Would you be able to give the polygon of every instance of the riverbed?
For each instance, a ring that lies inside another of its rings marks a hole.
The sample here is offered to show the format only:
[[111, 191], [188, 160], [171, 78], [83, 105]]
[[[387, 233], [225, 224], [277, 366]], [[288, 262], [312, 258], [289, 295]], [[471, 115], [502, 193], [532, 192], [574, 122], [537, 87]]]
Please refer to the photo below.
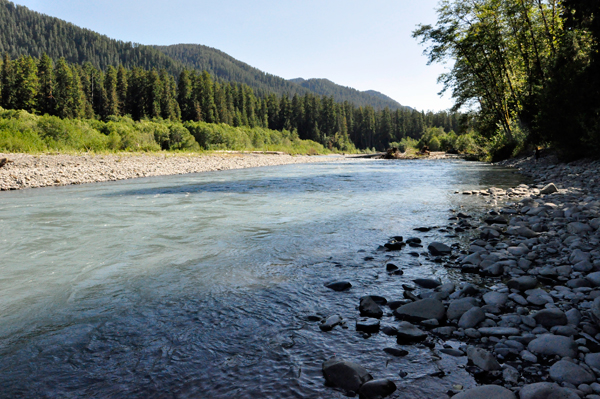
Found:
[[[362, 364], [377, 378], [393, 379], [400, 388], [391, 398], [432, 398], [458, 384], [467, 388], [475, 382], [456, 364], [456, 373], [439, 378], [440, 366], [455, 359], [437, 357], [426, 347], [408, 346], [409, 356], [393, 359], [381, 349], [396, 345], [395, 339], [380, 333], [367, 337], [354, 331], [359, 297], [373, 294], [400, 300], [404, 285], [417, 277], [434, 277], [443, 281], [460, 281], [463, 277], [419, 256], [384, 251], [379, 248], [393, 236], [418, 236], [424, 241], [456, 242], [456, 237], [439, 232], [419, 233], [412, 229], [421, 226], [443, 226], [454, 211], [482, 212], [487, 204], [479, 198], [454, 194], [494, 186], [507, 189], [524, 181], [513, 170], [457, 160], [382, 161], [341, 159], [332, 162], [201, 173], [62, 187], [52, 187], [0, 193], [0, 344], [2, 397], [72, 397], [341, 398], [346, 396], [325, 386], [320, 365], [335, 354]], [[340, 313], [347, 325], [328, 332], [320, 331], [318, 319]], [[353, 289], [339, 294], [324, 287], [325, 282], [351, 280]], [[392, 261], [405, 272], [402, 276], [387, 274], [385, 265]], [[382, 318], [382, 325], [395, 323], [392, 315]]]

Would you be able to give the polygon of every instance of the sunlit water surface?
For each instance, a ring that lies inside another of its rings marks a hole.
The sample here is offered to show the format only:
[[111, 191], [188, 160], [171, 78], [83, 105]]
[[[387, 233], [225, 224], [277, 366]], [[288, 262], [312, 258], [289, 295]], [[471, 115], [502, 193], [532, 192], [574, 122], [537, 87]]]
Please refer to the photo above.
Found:
[[[0, 393], [1, 397], [189, 398], [341, 398], [345, 395], [325, 386], [320, 365], [334, 354], [364, 365], [376, 378], [392, 378], [400, 388], [393, 398], [434, 398], [457, 382], [469, 385], [469, 379], [447, 358], [438, 359], [428, 348], [406, 347], [411, 353], [403, 358], [392, 358], [381, 349], [396, 346], [394, 338], [379, 334], [366, 339], [354, 330], [360, 296], [377, 293], [391, 300], [402, 298], [402, 284], [418, 276], [435, 276], [444, 280], [458, 279], [440, 266], [402, 253], [392, 254], [376, 250], [391, 236], [399, 235], [451, 241], [440, 233], [421, 234], [411, 230], [417, 226], [447, 225], [450, 208], [471, 211], [484, 207], [483, 200], [454, 194], [455, 190], [513, 186], [523, 180], [513, 172], [477, 163], [457, 161], [342, 161], [330, 163], [297, 165], [131, 180], [119, 182], [0, 193]], [[348, 326], [325, 333], [308, 316], [342, 314]], [[352, 281], [352, 290], [342, 293], [331, 292], [322, 284], [340, 279]], [[405, 270], [405, 276], [388, 276], [384, 265], [391, 260]], [[446, 366], [457, 370], [442, 379], [430, 376]], [[382, 325], [394, 325], [394, 318], [384, 315]], [[409, 372], [401, 379], [399, 371]]]

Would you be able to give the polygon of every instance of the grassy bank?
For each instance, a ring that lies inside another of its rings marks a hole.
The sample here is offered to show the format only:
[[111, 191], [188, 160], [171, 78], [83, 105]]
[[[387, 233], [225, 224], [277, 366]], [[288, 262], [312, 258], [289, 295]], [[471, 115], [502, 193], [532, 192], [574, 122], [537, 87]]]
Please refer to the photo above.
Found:
[[309, 140], [300, 140], [295, 132], [273, 130], [257, 127], [234, 127], [223, 124], [212, 124], [201, 122], [187, 122], [183, 123], [161, 120], [145, 120], [136, 122], [127, 117], [111, 117], [106, 121], [83, 119], [63, 119], [53, 116], [41, 116], [22, 111], [0, 109], [0, 152], [11, 153], [72, 152], [100, 152], [104, 153], [128, 151], [136, 152], [167, 151], [187, 151], [191, 152], [221, 150], [254, 151], [280, 151], [292, 154], [325, 154], [330, 152], [320, 144]]

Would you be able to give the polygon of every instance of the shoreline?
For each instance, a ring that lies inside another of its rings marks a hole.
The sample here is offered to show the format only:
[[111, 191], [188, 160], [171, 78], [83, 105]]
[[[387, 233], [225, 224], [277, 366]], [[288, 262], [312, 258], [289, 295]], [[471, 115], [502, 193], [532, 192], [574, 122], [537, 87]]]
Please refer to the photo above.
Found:
[[8, 154], [0, 153], [0, 160], [6, 158], [9, 162], [0, 168], [0, 191], [4, 191], [53, 186], [62, 186], [113, 181], [146, 177], [174, 175], [236, 169], [293, 164], [325, 162], [339, 158], [333, 157], [299, 155], [295, 156], [279, 153], [230, 153], [206, 154], [143, 154], [127, 153], [103, 155], [99, 154], [80, 154], [76, 155], [64, 154], [49, 155], [45, 154], [28, 154], [18, 153]]
[[[428, 262], [459, 273], [451, 282], [416, 278], [411, 285], [404, 285], [403, 299], [368, 296], [361, 298], [356, 329], [367, 334], [381, 333], [396, 336], [399, 347], [383, 349], [392, 356], [406, 356], [411, 347], [428, 348], [440, 359], [444, 357], [462, 359], [465, 369], [477, 383], [477, 387], [451, 386], [440, 398], [472, 399], [486, 397], [509, 399], [531, 399], [553, 397], [569, 399], [600, 399], [600, 187], [595, 180], [600, 171], [600, 161], [581, 160], [567, 164], [559, 163], [553, 158], [543, 158], [536, 162], [531, 157], [502, 162], [496, 165], [514, 168], [535, 182], [529, 186], [523, 184], [506, 190], [491, 187], [485, 190], [458, 192], [454, 195], [476, 195], [489, 204], [487, 213], [470, 215], [451, 210], [448, 226], [416, 227], [409, 238], [393, 237], [385, 246], [388, 251], [409, 251], [408, 247], [423, 248], [422, 255]], [[323, 363], [324, 378], [329, 384], [344, 391], [355, 390], [367, 398], [371, 392], [385, 393], [378, 397], [390, 396], [404, 385], [402, 371], [397, 385], [389, 379], [379, 380], [358, 364], [337, 357]], [[454, 234], [451, 247], [428, 235], [436, 231]], [[386, 314], [395, 316], [395, 327], [379, 327], [380, 319]], [[456, 372], [451, 368], [440, 368], [440, 383], [444, 386], [444, 376]], [[385, 266], [389, 274], [403, 274], [401, 269], [389, 263]], [[328, 287], [335, 290], [350, 289], [342, 281]], [[320, 328], [329, 331], [331, 322], [327, 319]], [[348, 381], [358, 381], [352, 388]]]

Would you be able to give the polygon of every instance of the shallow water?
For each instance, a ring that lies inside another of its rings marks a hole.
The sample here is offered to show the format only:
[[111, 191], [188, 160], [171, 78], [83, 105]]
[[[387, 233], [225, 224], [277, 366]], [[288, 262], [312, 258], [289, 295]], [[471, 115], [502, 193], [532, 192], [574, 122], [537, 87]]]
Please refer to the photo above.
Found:
[[[438, 396], [456, 383], [472, 383], [453, 358], [437, 359], [432, 351], [409, 346], [406, 358], [391, 358], [381, 348], [397, 346], [393, 338], [378, 334], [366, 339], [354, 330], [359, 298], [367, 294], [383, 295], [390, 300], [402, 298], [402, 284], [418, 276], [435, 276], [444, 280], [458, 279], [439, 266], [403, 253], [386, 253], [376, 249], [391, 236], [398, 235], [447, 240], [442, 233], [423, 234], [412, 231], [413, 227], [446, 225], [450, 208], [471, 211], [484, 208], [483, 200], [454, 194], [454, 190], [515, 186], [523, 179], [512, 171], [464, 161], [342, 161], [330, 163], [294, 165], [0, 193], [0, 393], [1, 397], [256, 398], [341, 398], [345, 395], [324, 386], [320, 364], [334, 354], [364, 365], [375, 378], [391, 378], [401, 387], [393, 397], [414, 399]], [[348, 326], [324, 333], [307, 316], [341, 314]], [[355, 286], [348, 292], [336, 293], [324, 288], [323, 283], [347, 278]], [[405, 271], [405, 276], [388, 276], [384, 265], [391, 259]], [[430, 376], [441, 369], [457, 369], [442, 379]], [[383, 316], [382, 325], [394, 325], [394, 318]], [[399, 370], [410, 373], [404, 379], [398, 376]]]

